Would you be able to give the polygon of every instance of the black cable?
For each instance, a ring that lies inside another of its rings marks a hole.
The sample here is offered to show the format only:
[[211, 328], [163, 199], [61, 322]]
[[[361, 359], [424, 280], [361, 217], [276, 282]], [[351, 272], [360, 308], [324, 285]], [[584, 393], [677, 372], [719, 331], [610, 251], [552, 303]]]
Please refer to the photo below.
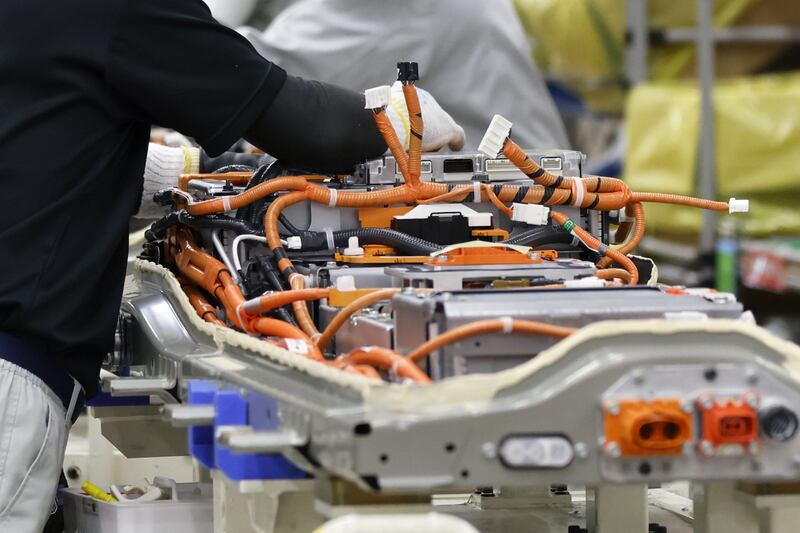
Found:
[[184, 209], [180, 211], [173, 212], [162, 218], [154, 222], [145, 234], [147, 242], [153, 242], [164, 238], [168, 229], [179, 224], [183, 224], [194, 229], [221, 229], [233, 231], [239, 234], [243, 233], [263, 236], [265, 232], [243, 220], [239, 220], [225, 215], [220, 215], [216, 214], [197, 217], [188, 214]]
[[[337, 231], [333, 232], [333, 239], [336, 246], [346, 246], [351, 237], [358, 237], [361, 244], [377, 244], [391, 247], [399, 252], [410, 255], [429, 255], [442, 249], [441, 245], [415, 237], [411, 235], [394, 230], [381, 228], [362, 228], [358, 229]], [[327, 240], [324, 233], [322, 237]]]
[[253, 167], [246, 165], [235, 164], [231, 164], [220, 168], [215, 170], [213, 173], [218, 174], [223, 174], [231, 172], [254, 172], [256, 169]]
[[521, 245], [535, 247], [545, 244], [562, 243], [572, 243], [574, 239], [570, 233], [563, 229], [552, 226], [541, 226], [518, 234], [502, 242], [504, 244]]

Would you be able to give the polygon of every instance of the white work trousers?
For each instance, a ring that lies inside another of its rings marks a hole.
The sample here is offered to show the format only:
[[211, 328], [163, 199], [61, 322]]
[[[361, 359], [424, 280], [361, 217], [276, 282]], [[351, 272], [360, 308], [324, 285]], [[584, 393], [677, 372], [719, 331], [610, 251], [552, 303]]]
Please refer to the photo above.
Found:
[[69, 422], [63, 405], [54, 392], [37, 377], [25, 370], [4, 360], [0, 360], [0, 533], [41, 533], [53, 507], [55, 494], [61, 472], [68, 433]]

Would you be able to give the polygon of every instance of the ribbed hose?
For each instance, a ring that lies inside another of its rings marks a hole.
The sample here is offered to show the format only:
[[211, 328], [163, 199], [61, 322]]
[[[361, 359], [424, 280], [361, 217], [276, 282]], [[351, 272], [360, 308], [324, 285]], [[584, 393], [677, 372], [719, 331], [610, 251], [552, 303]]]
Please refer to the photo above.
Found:
[[428, 255], [442, 249], [442, 246], [404, 233], [389, 229], [375, 228], [363, 228], [361, 229], [345, 230], [333, 232], [334, 241], [337, 246], [346, 246], [350, 237], [358, 237], [361, 244], [377, 244], [391, 247], [400, 252], [409, 255]]
[[[267, 165], [258, 168], [253, 174], [245, 189], [247, 191], [260, 184], [271, 179], [278, 177], [282, 174], [284, 170], [280, 162], [276, 160]], [[244, 220], [256, 226], [260, 221], [258, 217], [263, 200], [259, 200], [247, 205], [237, 210], [236, 218]]]
[[264, 231], [254, 226], [243, 220], [235, 219], [225, 215], [209, 215], [201, 217], [195, 217], [182, 210], [182, 211], [173, 212], [162, 218], [154, 222], [151, 227], [145, 234], [147, 242], [153, 242], [164, 238], [168, 229], [177, 225], [182, 224], [194, 229], [220, 229], [233, 231], [240, 234], [244, 233], [256, 235], [263, 235]]
[[545, 226], [529, 230], [514, 236], [502, 242], [504, 244], [529, 246], [535, 247], [547, 244], [554, 244], [558, 243], [565, 244], [571, 244], [574, 239], [570, 233], [562, 229], [551, 226]]

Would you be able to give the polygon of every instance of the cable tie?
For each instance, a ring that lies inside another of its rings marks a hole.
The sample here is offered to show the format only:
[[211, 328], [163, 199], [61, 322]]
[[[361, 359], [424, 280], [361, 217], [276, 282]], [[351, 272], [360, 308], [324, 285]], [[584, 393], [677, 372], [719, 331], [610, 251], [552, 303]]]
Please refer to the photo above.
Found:
[[582, 179], [578, 178], [573, 178], [572, 181], [574, 195], [573, 193], [574, 201], [571, 206], [580, 208], [583, 202], [585, 196], [586, 188], [584, 183]]
[[[258, 297], [250, 300], [248, 300], [239, 305], [240, 308], [246, 312], [255, 312], [257, 313], [260, 309], [261, 305], [260, 301], [262, 297]], [[237, 316], [239, 311], [237, 307]]]
[[328, 189], [330, 193], [328, 205], [330, 207], [335, 207], [337, 203], [338, 192], [337, 189]]
[[513, 320], [510, 316], [505, 316], [499, 318], [503, 326], [502, 333], [509, 334], [513, 332]]
[[473, 181], [473, 201], [477, 203], [481, 201], [481, 183], [477, 181]]
[[335, 248], [335, 242], [333, 232], [333, 230], [329, 228], [324, 229], [328, 248], [328, 250], [334, 250]]
[[244, 330], [249, 332], [249, 330], [245, 321], [241, 313], [242, 313], [244, 303], [237, 305], [236, 311], [236, 315], [238, 320], [239, 320], [240, 324]]

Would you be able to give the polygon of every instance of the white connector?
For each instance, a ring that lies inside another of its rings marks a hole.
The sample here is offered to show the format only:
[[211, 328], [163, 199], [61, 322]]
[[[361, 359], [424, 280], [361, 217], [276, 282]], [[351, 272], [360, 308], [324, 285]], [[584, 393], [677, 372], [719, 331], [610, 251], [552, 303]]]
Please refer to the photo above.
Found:
[[353, 256], [364, 256], [364, 249], [360, 245], [359, 240], [357, 236], [349, 237], [348, 245], [343, 251], [343, 255], [348, 257]]
[[605, 281], [596, 277], [592, 276], [578, 279], [569, 280], [565, 280], [563, 283], [566, 288], [590, 288], [605, 287], [606, 283]]
[[548, 224], [550, 209], [549, 207], [537, 204], [530, 204], [512, 203], [512, 221], [521, 222], [526, 224], [538, 226]]
[[365, 109], [379, 109], [384, 108], [391, 103], [391, 87], [387, 85], [368, 89], [364, 92], [365, 98]]
[[744, 213], [749, 212], [749, 200], [743, 199], [739, 199], [731, 198], [728, 203], [729, 209], [729, 214], [738, 213]]
[[488, 157], [493, 159], [498, 157], [501, 152], [506, 139], [510, 136], [512, 126], [512, 122], [499, 115], [495, 115], [492, 120], [479, 146], [478, 150]]
[[356, 291], [355, 278], [352, 276], [341, 276], [336, 278], [336, 286], [337, 290], [342, 291]]
[[286, 239], [286, 247], [291, 250], [298, 250], [302, 249], [302, 241], [301, 237], [297, 236], [291, 236]]

